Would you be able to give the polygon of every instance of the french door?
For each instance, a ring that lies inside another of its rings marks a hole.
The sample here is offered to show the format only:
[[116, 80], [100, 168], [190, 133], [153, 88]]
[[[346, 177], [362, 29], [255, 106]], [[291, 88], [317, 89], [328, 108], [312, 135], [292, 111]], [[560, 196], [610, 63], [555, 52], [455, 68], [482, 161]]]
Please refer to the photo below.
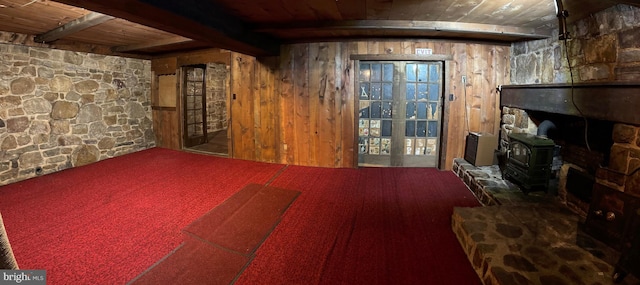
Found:
[[206, 91], [205, 81], [206, 65], [183, 66], [183, 85], [182, 90], [183, 94], [184, 118], [184, 147], [190, 147], [202, 144], [207, 141], [206, 99]]
[[440, 134], [442, 101], [442, 62], [409, 62], [361, 61], [359, 65], [359, 73], [358, 94], [359, 102], [358, 135], [358, 162], [360, 166], [395, 166], [418, 167], [437, 167]]

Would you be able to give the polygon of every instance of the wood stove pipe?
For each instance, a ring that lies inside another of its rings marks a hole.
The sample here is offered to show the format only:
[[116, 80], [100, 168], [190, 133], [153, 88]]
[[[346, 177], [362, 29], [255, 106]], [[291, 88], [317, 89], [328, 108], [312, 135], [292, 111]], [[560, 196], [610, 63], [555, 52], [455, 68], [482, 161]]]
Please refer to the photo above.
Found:
[[544, 120], [539, 124], [536, 135], [547, 138], [548, 136], [549, 131], [556, 130], [557, 128], [557, 126], [552, 121], [548, 120]]

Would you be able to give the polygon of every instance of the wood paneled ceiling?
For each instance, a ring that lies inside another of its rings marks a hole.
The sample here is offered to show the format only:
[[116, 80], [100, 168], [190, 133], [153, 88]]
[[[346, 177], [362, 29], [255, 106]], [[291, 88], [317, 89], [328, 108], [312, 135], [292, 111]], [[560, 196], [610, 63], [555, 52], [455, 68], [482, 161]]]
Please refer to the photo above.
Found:
[[[228, 49], [252, 55], [278, 54], [280, 44], [287, 43], [341, 40], [366, 38], [383, 40], [390, 38], [417, 39], [446, 39], [503, 42], [510, 42], [552, 37], [552, 30], [557, 29], [554, 0], [187, 0], [175, 1], [153, 0], [55, 0], [0, 0], [0, 42], [8, 42], [47, 46], [65, 49], [146, 57], [211, 47]], [[640, 0], [563, 0], [564, 6], [569, 12], [568, 22], [572, 22], [617, 4], [640, 5]]]

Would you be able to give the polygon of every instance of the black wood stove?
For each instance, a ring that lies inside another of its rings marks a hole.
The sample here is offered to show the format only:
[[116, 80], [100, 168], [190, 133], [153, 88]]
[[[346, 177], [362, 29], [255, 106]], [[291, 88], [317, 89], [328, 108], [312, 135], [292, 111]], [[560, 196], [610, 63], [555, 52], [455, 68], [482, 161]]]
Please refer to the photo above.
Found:
[[520, 185], [523, 192], [527, 193], [536, 190], [541, 190], [546, 191], [549, 183], [555, 145], [553, 140], [539, 136], [523, 133], [513, 133], [509, 135], [510, 141], [507, 156], [506, 167], [504, 173], [504, 177]]

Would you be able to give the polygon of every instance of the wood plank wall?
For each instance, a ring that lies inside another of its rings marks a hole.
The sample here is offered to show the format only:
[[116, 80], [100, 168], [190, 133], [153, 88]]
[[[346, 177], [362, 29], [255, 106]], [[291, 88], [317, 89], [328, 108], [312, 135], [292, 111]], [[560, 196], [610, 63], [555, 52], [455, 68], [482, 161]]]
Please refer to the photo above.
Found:
[[[421, 41], [417, 42], [399, 41], [362, 41], [301, 44], [289, 45], [282, 48], [280, 57], [281, 87], [281, 126], [283, 131], [280, 135], [282, 144], [280, 162], [301, 165], [332, 167], [353, 167], [356, 156], [354, 151], [355, 143], [355, 85], [354, 62], [348, 58], [353, 54], [414, 54], [416, 48], [431, 48], [435, 54], [452, 56], [444, 88], [449, 93], [454, 95], [454, 100], [448, 103], [445, 112], [449, 116], [446, 127], [446, 142], [443, 168], [450, 169], [454, 157], [463, 157], [465, 138], [468, 131], [498, 134], [500, 121], [499, 96], [495, 87], [509, 82], [509, 46], [468, 43], [438, 42]], [[466, 76], [466, 84], [462, 83], [462, 75]]]
[[[280, 57], [259, 59], [236, 53], [231, 53], [231, 74], [230, 85], [231, 101], [230, 108], [232, 143], [230, 157], [260, 161], [299, 165], [330, 167], [354, 167], [356, 159], [356, 126], [354, 61], [349, 58], [354, 54], [413, 54], [416, 48], [432, 48], [433, 54], [448, 55], [454, 58], [444, 66], [449, 67], [444, 88], [455, 100], [446, 103], [445, 150], [442, 168], [450, 169], [454, 157], [463, 157], [465, 138], [468, 131], [498, 134], [500, 121], [499, 96], [495, 87], [509, 82], [509, 47], [501, 45], [439, 41], [359, 41], [298, 44], [282, 46]], [[462, 75], [466, 76], [466, 84], [462, 83]], [[157, 132], [166, 132], [153, 125]]]
[[[152, 95], [151, 99], [152, 107], [153, 126], [156, 139], [156, 146], [173, 149], [178, 149], [180, 145], [179, 118], [179, 114], [176, 107], [165, 107], [160, 105], [160, 93], [158, 81], [158, 76], [176, 74], [177, 65], [177, 61], [175, 57], [171, 58], [163, 58], [152, 61]], [[177, 96], [178, 89], [176, 85], [174, 92], [175, 96]], [[170, 90], [167, 94], [171, 93]]]

